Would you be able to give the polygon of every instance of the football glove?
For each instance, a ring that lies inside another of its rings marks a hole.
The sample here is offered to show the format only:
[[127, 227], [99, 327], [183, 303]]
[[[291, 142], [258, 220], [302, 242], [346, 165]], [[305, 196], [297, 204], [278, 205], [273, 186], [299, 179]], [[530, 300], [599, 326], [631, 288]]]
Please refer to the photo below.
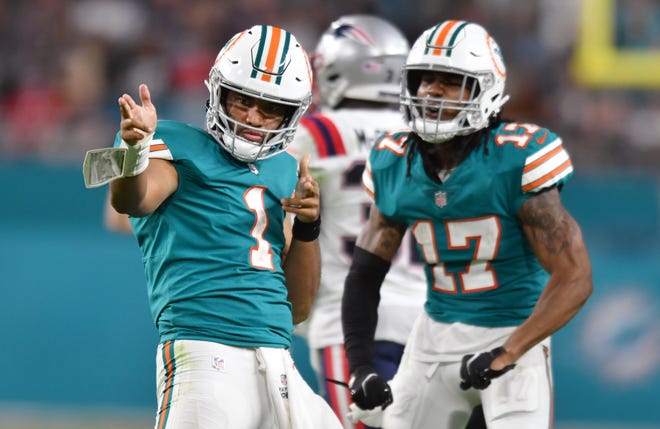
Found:
[[460, 371], [461, 382], [460, 385], [461, 389], [466, 390], [472, 387], [481, 390], [486, 388], [491, 384], [491, 379], [496, 378], [502, 375], [515, 367], [515, 364], [508, 365], [500, 370], [494, 370], [490, 368], [491, 364], [495, 358], [504, 352], [504, 347], [498, 347], [490, 351], [474, 354], [470, 354], [463, 356]]
[[370, 410], [380, 405], [383, 410], [392, 403], [393, 398], [390, 386], [383, 378], [376, 373], [374, 369], [368, 366], [357, 367], [349, 382], [349, 388], [352, 400], [358, 407], [364, 410]]

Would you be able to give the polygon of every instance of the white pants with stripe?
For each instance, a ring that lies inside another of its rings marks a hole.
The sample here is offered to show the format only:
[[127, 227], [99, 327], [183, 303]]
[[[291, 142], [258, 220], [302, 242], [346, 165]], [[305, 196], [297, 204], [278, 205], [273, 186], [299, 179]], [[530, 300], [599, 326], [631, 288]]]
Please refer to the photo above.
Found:
[[493, 379], [490, 386], [484, 390], [469, 389], [465, 391], [459, 388], [461, 357], [466, 354], [489, 350], [501, 345], [515, 328], [484, 328], [457, 323], [449, 324], [437, 323], [424, 314], [415, 324], [398, 370], [391, 383], [394, 402], [383, 413], [383, 429], [464, 429], [473, 407], [482, 403], [488, 429], [552, 429], [553, 399], [550, 354], [550, 338], [546, 339], [531, 349], [516, 362], [516, 367], [499, 378]]
[[271, 348], [242, 348], [204, 341], [178, 340], [164, 342], [158, 346], [157, 361], [158, 410], [155, 429], [297, 429], [318, 428], [341, 429], [341, 424], [324, 400], [313, 392], [296, 369], [288, 350]]

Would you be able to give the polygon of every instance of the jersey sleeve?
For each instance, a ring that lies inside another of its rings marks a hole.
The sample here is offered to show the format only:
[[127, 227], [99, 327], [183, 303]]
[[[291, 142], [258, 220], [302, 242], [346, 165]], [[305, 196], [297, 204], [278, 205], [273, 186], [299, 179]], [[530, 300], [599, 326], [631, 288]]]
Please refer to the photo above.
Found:
[[564, 147], [562, 139], [549, 129], [530, 124], [522, 124], [510, 123], [499, 129], [500, 133], [495, 136], [495, 145], [504, 149], [505, 159], [500, 160], [502, 165], [507, 166], [508, 186], [514, 200], [513, 208], [517, 211], [526, 200], [542, 191], [556, 187], [560, 189], [568, 182], [573, 172], [573, 167], [570, 156]]
[[[165, 121], [159, 120], [157, 126], [156, 131], [152, 140], [150, 143], [150, 149], [149, 158], [158, 158], [172, 161], [174, 158], [166, 141], [166, 136], [171, 136], [173, 132], [173, 125], [172, 121]], [[127, 147], [126, 143], [122, 141], [120, 132], [117, 132], [114, 142], [114, 147]], [[167, 139], [167, 141], [172, 141], [175, 139]]]
[[405, 192], [403, 185], [406, 181], [402, 180], [406, 174], [406, 158], [408, 147], [406, 143], [408, 135], [406, 131], [395, 133], [385, 133], [378, 138], [371, 149], [362, 177], [362, 184], [363, 188], [382, 213], [395, 220], [400, 221], [397, 215], [397, 207], [396, 202], [401, 192]]
[[[319, 159], [333, 156], [346, 155], [346, 150], [342, 136], [337, 125], [328, 116], [318, 113], [313, 113], [302, 118], [293, 145], [295, 151], [303, 153], [311, 153], [314, 159]], [[294, 152], [293, 155], [298, 157]]]
[[309, 165], [311, 174], [321, 185], [327, 180], [331, 179], [332, 175], [324, 165], [324, 159], [335, 156], [346, 155], [345, 145], [337, 124], [328, 116], [318, 113], [314, 113], [305, 116], [302, 118], [293, 140], [286, 151], [299, 160], [306, 154], [311, 154], [311, 160]]
[[305, 154], [311, 154], [313, 160], [318, 158], [315, 139], [307, 125], [306, 125], [305, 116], [301, 121], [297, 129], [294, 138], [286, 151], [299, 160], [302, 159]]
[[525, 160], [521, 180], [521, 191], [524, 193], [536, 193], [549, 188], [563, 185], [573, 173], [573, 167], [572, 162], [568, 153], [563, 146], [562, 139], [553, 133], [546, 129], [543, 134], [546, 138], [546, 143], [540, 146], [537, 151], [528, 155]]

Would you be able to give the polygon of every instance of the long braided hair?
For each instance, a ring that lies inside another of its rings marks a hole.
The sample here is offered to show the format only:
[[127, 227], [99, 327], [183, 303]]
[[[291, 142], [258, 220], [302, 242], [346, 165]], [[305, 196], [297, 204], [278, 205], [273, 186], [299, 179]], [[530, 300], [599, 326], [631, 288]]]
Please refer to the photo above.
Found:
[[[489, 154], [486, 142], [491, 129], [500, 125], [503, 120], [499, 113], [490, 118], [488, 126], [474, 133], [462, 136], [456, 136], [449, 142], [440, 143], [441, 144], [451, 144], [461, 148], [461, 152], [458, 156], [458, 160], [463, 160], [474, 150], [483, 145], [485, 155]], [[406, 141], [407, 150], [406, 157], [407, 164], [406, 173], [406, 178], [411, 178], [411, 166], [416, 152], [420, 152], [424, 166], [433, 165], [433, 161], [429, 151], [439, 143], [427, 143], [420, 136], [411, 131]]]

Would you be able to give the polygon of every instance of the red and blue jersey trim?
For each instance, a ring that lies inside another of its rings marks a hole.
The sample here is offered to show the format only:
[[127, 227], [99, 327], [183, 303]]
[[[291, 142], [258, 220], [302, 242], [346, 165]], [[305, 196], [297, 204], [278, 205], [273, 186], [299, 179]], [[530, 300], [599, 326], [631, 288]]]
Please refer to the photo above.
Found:
[[326, 116], [319, 114], [313, 114], [303, 117], [300, 123], [309, 130], [315, 141], [319, 158], [323, 158], [332, 156], [345, 155], [346, 151], [342, 138], [335, 124]]

